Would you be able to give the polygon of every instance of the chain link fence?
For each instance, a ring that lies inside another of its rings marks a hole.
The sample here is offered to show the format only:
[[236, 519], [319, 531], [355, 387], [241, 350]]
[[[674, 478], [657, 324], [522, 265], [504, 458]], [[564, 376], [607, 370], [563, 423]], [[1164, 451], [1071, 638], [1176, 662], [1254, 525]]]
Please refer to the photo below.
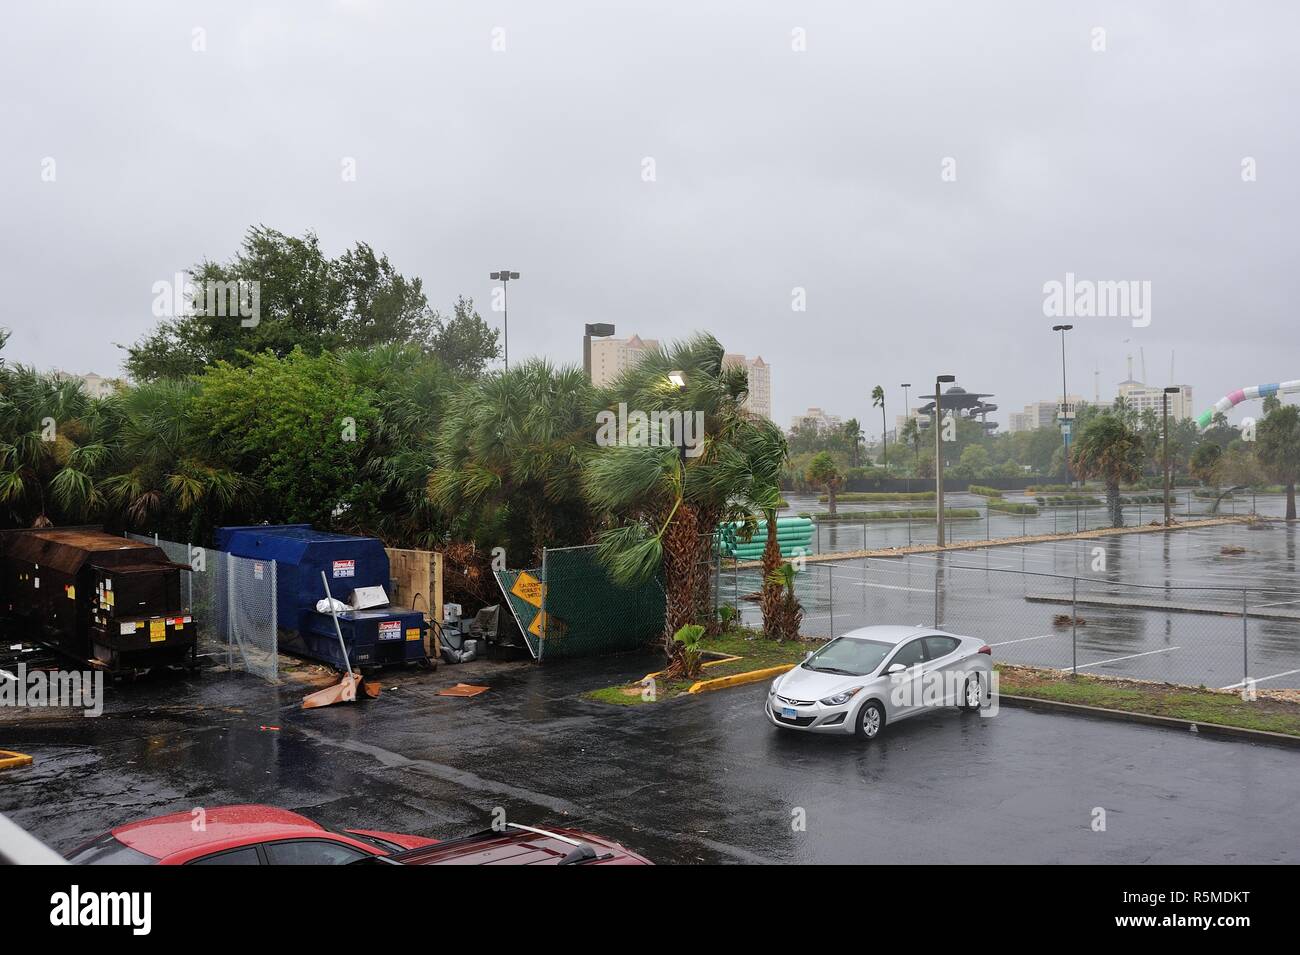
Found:
[[248, 672], [274, 684], [278, 682], [278, 655], [276, 563], [239, 557], [220, 551], [142, 535], [126, 534], [129, 539], [158, 546], [174, 562], [191, 568], [182, 572], [181, 590], [197, 627], [198, 652], [233, 669]]
[[[1008, 491], [999, 499], [966, 492], [946, 492], [944, 530], [947, 543], [990, 540], [1037, 535], [1074, 533], [1110, 527], [1112, 521], [1102, 492], [1083, 491], [1086, 502], [1069, 500], [1059, 493], [1025, 494]], [[825, 514], [825, 503], [815, 496], [791, 495], [791, 506], [782, 516], [796, 513], [812, 518], [817, 526], [812, 541], [813, 553], [822, 554], [930, 544], [937, 542], [937, 521], [934, 501], [898, 502], [870, 502], [840, 501], [835, 520]], [[1253, 515], [1278, 516], [1284, 513], [1284, 496], [1241, 491], [1218, 498], [1210, 492], [1181, 489], [1170, 493], [1170, 519], [1177, 522]], [[1123, 494], [1122, 517], [1125, 526], [1139, 526], [1164, 521], [1164, 502], [1159, 492]]]
[[[1300, 590], [1266, 586], [1143, 584], [1112, 577], [1073, 575], [974, 564], [972, 552], [907, 558], [876, 558], [809, 564], [797, 578], [796, 591], [805, 609], [805, 634], [828, 639], [859, 627], [880, 624], [912, 624], [980, 637], [992, 647], [994, 658], [1001, 662], [1217, 688], [1237, 688], [1246, 685], [1277, 689], [1300, 688]], [[746, 622], [756, 625], [761, 620], [757, 604], [743, 600], [760, 585], [756, 569], [724, 568], [721, 586], [738, 605]]]
[[[596, 546], [544, 549], [542, 566], [526, 570], [507, 570], [494, 572], [532, 655], [538, 661], [598, 655], [641, 648], [662, 637], [666, 599], [658, 576], [639, 586], [623, 587], [613, 581], [598, 557]], [[702, 572], [710, 587], [706, 612], [713, 611], [715, 596], [712, 554]]]

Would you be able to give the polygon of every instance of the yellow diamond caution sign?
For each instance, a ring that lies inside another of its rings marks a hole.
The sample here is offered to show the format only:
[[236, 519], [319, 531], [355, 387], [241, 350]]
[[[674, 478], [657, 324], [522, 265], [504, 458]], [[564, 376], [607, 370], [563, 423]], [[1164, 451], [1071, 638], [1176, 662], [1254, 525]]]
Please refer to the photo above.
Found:
[[538, 579], [527, 572], [521, 572], [511, 589], [512, 594], [539, 609], [542, 607], [543, 585]]
[[563, 636], [567, 627], [563, 622], [553, 616], [549, 617], [544, 611], [539, 611], [527, 631], [539, 638], [558, 638]]

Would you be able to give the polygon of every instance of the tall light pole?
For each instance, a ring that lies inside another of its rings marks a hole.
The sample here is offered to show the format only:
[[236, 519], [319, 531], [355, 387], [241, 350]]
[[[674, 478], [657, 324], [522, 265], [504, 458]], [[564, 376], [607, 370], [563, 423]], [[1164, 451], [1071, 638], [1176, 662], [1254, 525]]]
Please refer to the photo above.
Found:
[[594, 337], [605, 337], [612, 336], [615, 332], [614, 324], [597, 323], [595, 324], [585, 324], [585, 331], [583, 339], [583, 357], [584, 371], [589, 382], [593, 382], [593, 373], [591, 355], [591, 342]]
[[[668, 373], [667, 378], [669, 385], [675, 388], [680, 396], [685, 396], [687, 389], [687, 385], [685, 371], [675, 370]], [[681, 439], [679, 443], [679, 459], [683, 483], [685, 479], [685, 471], [687, 463], [687, 453], [686, 444], [683, 432], [677, 436]], [[683, 416], [687, 413], [683, 411]]]
[[1061, 333], [1062, 381], [1061, 427], [1062, 431], [1065, 476], [1067, 485], [1072, 484], [1072, 477], [1069, 459], [1070, 432], [1071, 427], [1068, 409], [1068, 392], [1066, 384], [1066, 368], [1065, 333], [1073, 329], [1074, 325], [1068, 324], [1054, 325], [1052, 331]]
[[[899, 386], [904, 390], [905, 396], [905, 419], [904, 428], [910, 421], [910, 408], [909, 395], [910, 383], [903, 383]], [[909, 494], [910, 492], [910, 473], [906, 477], [907, 483], [907, 488]], [[914, 438], [914, 458], [916, 449], [915, 444], [915, 435]]]
[[1180, 389], [1176, 385], [1163, 388], [1162, 398], [1163, 440], [1162, 461], [1164, 500], [1164, 525], [1168, 527], [1171, 523], [1170, 494], [1170, 475], [1168, 455], [1168, 400], [1170, 394], [1179, 393]]
[[935, 435], [936, 506], [937, 543], [939, 547], [945, 546], [943, 467], [943, 458], [941, 450], [941, 440], [942, 420], [941, 401], [942, 395], [940, 387], [941, 383], [950, 383], [955, 381], [955, 375], [940, 375], [936, 377], [935, 392], [935, 407], [934, 418], [931, 425]]
[[507, 270], [491, 271], [489, 279], [501, 281], [503, 290], [503, 346], [505, 369], [508, 371], [508, 281], [520, 279], [520, 273]]

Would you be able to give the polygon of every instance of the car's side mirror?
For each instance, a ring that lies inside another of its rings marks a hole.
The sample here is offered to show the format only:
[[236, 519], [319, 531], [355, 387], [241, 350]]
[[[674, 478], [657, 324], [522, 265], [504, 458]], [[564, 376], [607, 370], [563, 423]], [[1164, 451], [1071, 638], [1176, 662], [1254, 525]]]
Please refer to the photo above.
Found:
[[903, 664], [897, 663], [893, 663], [885, 671], [886, 675], [892, 675], [903, 672], [907, 669]]

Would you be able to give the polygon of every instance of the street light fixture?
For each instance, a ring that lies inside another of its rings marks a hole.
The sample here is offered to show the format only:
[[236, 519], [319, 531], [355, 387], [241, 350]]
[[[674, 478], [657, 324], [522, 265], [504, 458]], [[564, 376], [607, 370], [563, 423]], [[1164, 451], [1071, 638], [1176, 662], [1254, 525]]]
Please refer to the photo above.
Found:
[[1072, 477], [1069, 458], [1069, 449], [1071, 428], [1070, 415], [1068, 408], [1068, 392], [1066, 384], [1066, 370], [1065, 333], [1075, 328], [1072, 324], [1061, 324], [1052, 326], [1052, 331], [1061, 333], [1062, 383], [1061, 425], [1063, 441], [1064, 468], [1067, 485], [1072, 484]]
[[501, 281], [503, 289], [503, 348], [505, 368], [508, 371], [508, 281], [520, 279], [520, 273], [507, 270], [491, 271], [490, 280]]
[[949, 374], [936, 376], [935, 395], [935, 411], [932, 426], [935, 436], [936, 505], [937, 544], [940, 548], [945, 546], [943, 467], [943, 458], [941, 450], [942, 411], [941, 406], [942, 395], [940, 385], [944, 383], [953, 383], [956, 376]]
[[1162, 461], [1164, 500], [1164, 526], [1170, 526], [1171, 522], [1170, 491], [1170, 476], [1168, 454], [1168, 403], [1169, 395], [1180, 393], [1181, 389], [1176, 386], [1168, 386], [1163, 389], [1162, 396], [1162, 408], [1163, 440]]
[[[678, 391], [679, 395], [685, 395], [687, 385], [685, 371], [675, 370], [667, 373], [668, 382]], [[687, 462], [687, 452], [684, 431], [679, 431], [678, 437], [680, 466], [682, 471], [683, 481]], [[683, 409], [683, 420], [686, 413]]]
[[583, 355], [584, 371], [589, 382], [593, 381], [593, 374], [591, 358], [591, 338], [612, 336], [615, 332], [614, 324], [599, 323], [593, 324], [585, 324], [585, 329], [583, 341]]

